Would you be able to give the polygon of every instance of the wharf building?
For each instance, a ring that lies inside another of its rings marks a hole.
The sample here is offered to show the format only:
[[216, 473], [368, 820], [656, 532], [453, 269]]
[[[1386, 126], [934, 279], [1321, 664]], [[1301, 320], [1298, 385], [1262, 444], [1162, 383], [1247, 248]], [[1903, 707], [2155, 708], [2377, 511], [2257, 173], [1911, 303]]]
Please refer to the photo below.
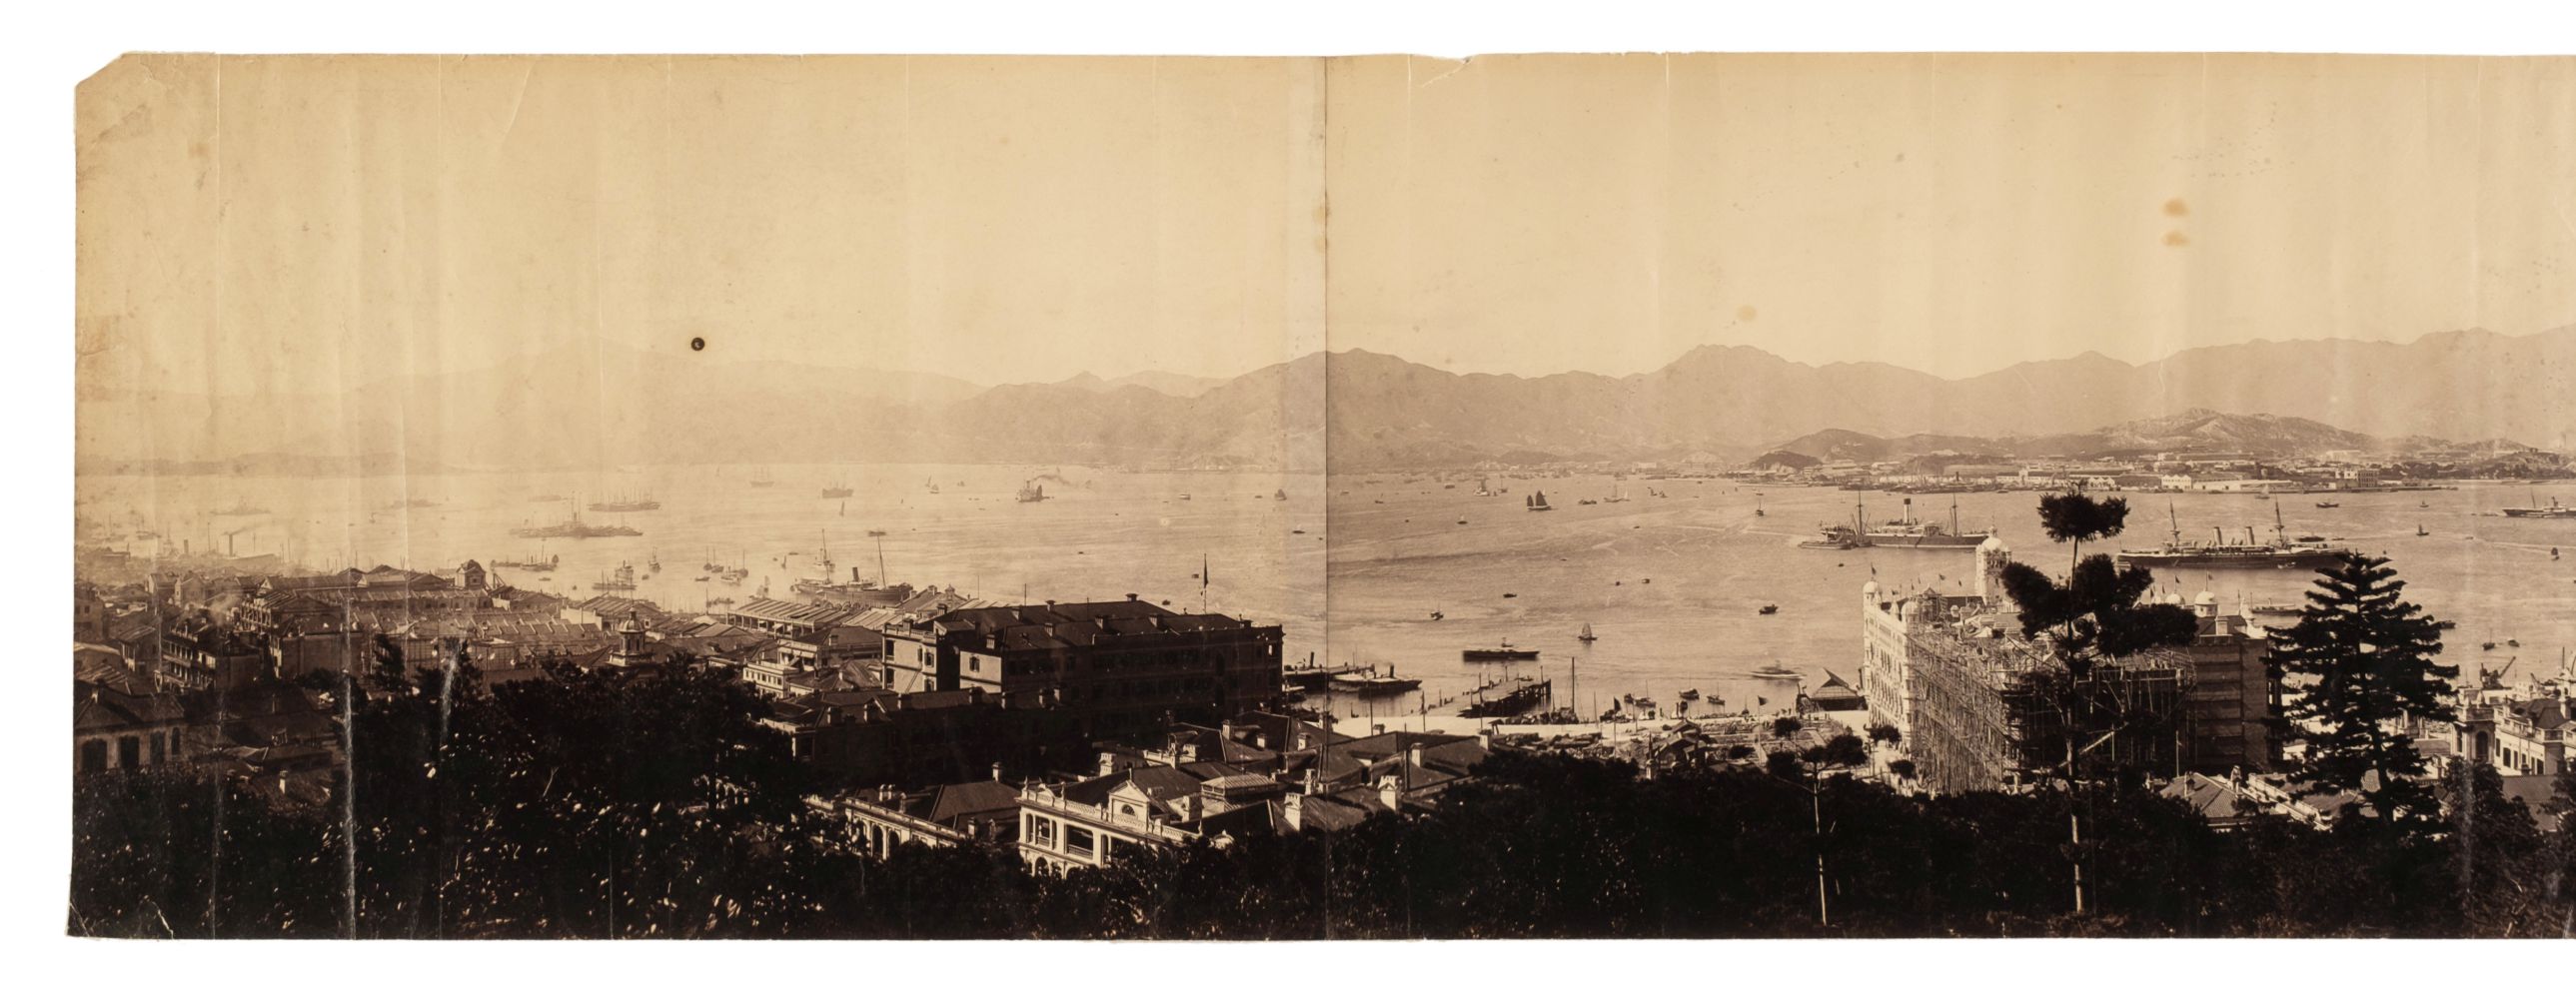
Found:
[[745, 602], [720, 618], [734, 628], [775, 637], [742, 662], [742, 677], [771, 697], [818, 689], [838, 689], [856, 685], [873, 686], [885, 646], [880, 632], [855, 622], [860, 609], [844, 605], [757, 598]]
[[[1977, 547], [1971, 593], [1892, 593], [1873, 581], [1862, 586], [1862, 689], [1872, 721], [1895, 726], [1925, 788], [1940, 793], [2022, 788], [2063, 773], [2071, 736], [2100, 743], [2084, 755], [2084, 769], [2099, 774], [2119, 766], [2154, 776], [2267, 769], [2277, 760], [2268, 722], [2278, 715], [2278, 695], [2262, 662], [2268, 641], [2239, 615], [2219, 615], [2215, 598], [2205, 592], [2192, 604], [2201, 626], [2193, 643], [2097, 663], [2088, 682], [2078, 687], [2043, 642], [2022, 638], [2017, 613], [2000, 586], [2011, 552], [1998, 538]], [[2121, 719], [2116, 731], [2099, 731], [2108, 718]]]

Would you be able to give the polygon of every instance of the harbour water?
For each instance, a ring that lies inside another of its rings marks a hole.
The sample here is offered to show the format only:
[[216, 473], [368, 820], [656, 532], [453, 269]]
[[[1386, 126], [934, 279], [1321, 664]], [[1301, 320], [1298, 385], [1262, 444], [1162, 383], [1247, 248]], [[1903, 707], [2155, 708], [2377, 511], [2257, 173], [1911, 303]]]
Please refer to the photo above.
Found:
[[[1881, 492], [1743, 484], [1721, 479], [1493, 478], [1497, 496], [1477, 497], [1474, 477], [1337, 476], [1331, 484], [1331, 660], [1399, 662], [1432, 701], [1478, 683], [1478, 664], [1461, 662], [1460, 649], [1504, 642], [1539, 650], [1563, 699], [1568, 665], [1578, 673], [1577, 709], [1593, 717], [1624, 693], [1652, 697], [1669, 713], [1682, 689], [1725, 698], [1724, 712], [1774, 710], [1828, 671], [1857, 684], [1861, 587], [1871, 579], [1900, 592], [1928, 586], [1967, 593], [1972, 566], [1971, 548], [1803, 550], [1822, 522], [1850, 523], [1860, 500], [1873, 523], [1903, 515], [1902, 498]], [[2334, 509], [2315, 508], [2316, 496], [2282, 495], [2279, 508], [2292, 536], [2312, 533], [2393, 561], [2411, 600], [2460, 627], [2450, 633], [2443, 660], [2469, 666], [2554, 669], [2562, 649], [2576, 649], [2576, 522], [2503, 518], [2497, 509], [2528, 502], [2524, 485], [2464, 484], [2457, 490], [2343, 495]], [[2087, 551], [2153, 546], [2169, 537], [2169, 513], [2187, 537], [2207, 537], [2213, 526], [2270, 537], [2274, 502], [2251, 495], [2136, 493], [2126, 535]], [[2071, 553], [2039, 532], [2036, 492], [1915, 495], [1916, 516], [1948, 526], [1954, 499], [1962, 529], [1996, 528], [2019, 560], [2062, 573]], [[2178, 570], [2159, 574], [2159, 589], [2187, 597], [2207, 589], [2229, 613], [2251, 606], [2303, 603], [2311, 573]], [[1554, 510], [1528, 513], [1525, 496], [1543, 488]], [[1775, 663], [1797, 673], [1801, 681], [1754, 677]], [[1599, 637], [1590, 644], [1575, 637], [1588, 622]]]
[[[1323, 505], [1321, 475], [1127, 472], [1052, 466], [780, 466], [762, 468], [711, 466], [644, 467], [601, 474], [493, 473], [352, 478], [82, 477], [77, 484], [79, 513], [116, 531], [108, 543], [143, 553], [160, 546], [272, 553], [317, 569], [384, 564], [447, 573], [462, 562], [562, 558], [553, 571], [496, 570], [508, 583], [585, 600], [623, 563], [636, 568], [636, 596], [685, 613], [719, 598], [748, 599], [766, 587], [770, 596], [793, 599], [792, 583], [822, 574], [818, 557], [828, 548], [837, 579], [877, 578], [881, 545], [885, 579], [1007, 601], [1117, 599], [1129, 592], [1178, 608], [1207, 608], [1284, 626], [1289, 649], [1322, 648]], [[584, 522], [635, 527], [640, 536], [537, 540], [512, 536], [517, 527], [554, 524], [595, 500], [650, 495], [660, 509], [622, 514], [580, 512]], [[750, 569], [742, 584], [730, 587], [701, 568], [709, 561]], [[1018, 503], [1017, 492], [1032, 481], [1045, 487], [1046, 501]], [[269, 511], [252, 515], [215, 515], [239, 503]], [[848, 498], [823, 498], [826, 486], [849, 486]], [[164, 537], [133, 541], [137, 523]], [[764, 471], [773, 485], [749, 485]]]
[[[356, 478], [80, 477], [76, 489], [87, 541], [145, 553], [159, 547], [273, 553], [312, 568], [382, 564], [447, 571], [463, 561], [561, 557], [554, 571], [498, 570], [505, 582], [583, 599], [623, 563], [636, 567], [636, 595], [682, 612], [767, 591], [788, 598], [795, 580], [818, 575], [827, 544], [837, 578], [877, 578], [880, 544], [887, 579], [1005, 600], [1144, 598], [1195, 610], [1206, 565], [1206, 607], [1285, 627], [1287, 660], [1387, 664], [1424, 683], [1420, 692], [1363, 703], [1346, 694], [1331, 699], [1337, 715], [1410, 714], [1496, 677], [1505, 666], [1462, 661], [1460, 650], [1508, 642], [1541, 655], [1508, 669], [1554, 680], [1558, 699], [1593, 717], [1623, 694], [1654, 698], [1670, 714], [1684, 689], [1703, 694], [1692, 714], [1776, 711], [1829, 672], [1857, 681], [1860, 587], [1966, 589], [1970, 549], [1800, 549], [1822, 522], [1850, 523], [1858, 499], [1873, 522], [1902, 515], [1898, 496], [1705, 479], [1493, 478], [1500, 495], [1477, 498], [1475, 477], [1148, 472], [1026, 466], [641, 467], [599, 474], [471, 473]], [[2310, 495], [2278, 498], [2289, 529], [2392, 558], [2414, 601], [2458, 625], [2443, 658], [2467, 666], [2549, 669], [2576, 641], [2576, 521], [2503, 518], [2495, 511], [2531, 501], [2523, 485], [2465, 484], [2457, 490], [2343, 495], [2321, 510]], [[2168, 509], [2186, 537], [2271, 531], [2273, 501], [2246, 495], [2136, 493], [2128, 534], [2091, 550], [2151, 546], [2168, 536]], [[1917, 515], [1947, 526], [1954, 499], [1962, 528], [1996, 527], [2019, 559], [2061, 571], [2070, 553], [2040, 536], [2034, 492], [1914, 496]], [[2176, 570], [2159, 577], [2166, 593], [2215, 592], [2225, 609], [2300, 603], [2311, 576], [2297, 572]], [[513, 528], [561, 522], [576, 505], [638, 494], [661, 502], [658, 511], [582, 514], [585, 521], [637, 527], [641, 536], [540, 540], [512, 537]], [[699, 579], [708, 560], [751, 570], [741, 586]], [[1533, 514], [1523, 505], [1530, 488], [1545, 488], [1555, 510]], [[1032, 481], [1045, 487], [1044, 502], [1014, 500]], [[852, 488], [848, 499], [821, 496], [833, 484]], [[1797, 679], [1753, 675], [1776, 664]], [[267, 513], [218, 515], [245, 505]]]

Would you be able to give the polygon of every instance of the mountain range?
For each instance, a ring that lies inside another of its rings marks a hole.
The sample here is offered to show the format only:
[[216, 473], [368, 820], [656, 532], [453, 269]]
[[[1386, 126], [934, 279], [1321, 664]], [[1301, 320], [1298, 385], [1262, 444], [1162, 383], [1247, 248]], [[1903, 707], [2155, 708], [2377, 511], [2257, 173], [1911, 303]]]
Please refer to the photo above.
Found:
[[152, 393], [117, 395], [84, 385], [75, 425], [83, 467], [156, 458], [167, 464], [247, 455], [378, 456], [406, 467], [520, 468], [652, 463], [700, 464], [859, 461], [1030, 462], [1320, 469], [1357, 470], [1557, 460], [1745, 458], [1829, 429], [1910, 453], [2118, 449], [2134, 442], [2189, 440], [2211, 447], [2310, 451], [2503, 438], [2553, 450], [2576, 448], [2576, 327], [2518, 336], [2472, 331], [2431, 334], [2405, 344], [2338, 340], [2266, 341], [2189, 350], [2144, 365], [2088, 354], [1953, 380], [1879, 363], [1803, 364], [1743, 346], [1700, 346], [1658, 370], [1621, 377], [1575, 372], [1537, 377], [1457, 373], [1362, 350], [1312, 354], [1224, 380], [1157, 372], [987, 387], [935, 374], [651, 353], [603, 343], [519, 358], [493, 369], [395, 379], [342, 392], [252, 397]]
[[2312, 420], [2263, 414], [2229, 414], [2195, 408], [2180, 413], [2125, 422], [2080, 433], [1990, 437], [1920, 434], [1889, 438], [1830, 428], [1769, 446], [1765, 455], [1792, 455], [1824, 461], [1878, 462], [1939, 455], [1954, 463], [1977, 463], [1979, 459], [2110, 456], [2159, 452], [2243, 452], [2261, 455], [2316, 455], [2339, 451], [2372, 452], [2443, 450], [2483, 452], [2522, 449], [2516, 442], [2496, 440], [2463, 443], [2421, 436], [2390, 440], [2341, 429]]

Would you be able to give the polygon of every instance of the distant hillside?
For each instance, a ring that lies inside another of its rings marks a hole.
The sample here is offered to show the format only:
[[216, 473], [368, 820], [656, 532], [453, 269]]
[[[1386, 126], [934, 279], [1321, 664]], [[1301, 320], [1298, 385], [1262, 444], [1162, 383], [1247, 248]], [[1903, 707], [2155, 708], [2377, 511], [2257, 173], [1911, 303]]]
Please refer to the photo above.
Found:
[[1773, 448], [1838, 461], [1940, 453], [2082, 453], [2189, 448], [2291, 452], [2374, 447], [2373, 441], [2515, 439], [2553, 450], [2576, 450], [2576, 328], [2517, 337], [2478, 332], [2434, 334], [2410, 344], [2303, 341], [2199, 349], [2140, 366], [2091, 354], [1952, 381], [1879, 363], [1803, 365], [1748, 347], [1697, 347], [1659, 370], [1620, 378], [1577, 372], [1535, 378], [1450, 372], [1363, 350], [1310, 355], [1221, 381], [1155, 372], [986, 388], [940, 375], [645, 352], [604, 344], [525, 357], [492, 369], [301, 393], [238, 398], [162, 393], [117, 396], [83, 385], [75, 417], [81, 467], [142, 460], [202, 462], [244, 455], [322, 459], [370, 454], [409, 467], [518, 468], [612, 464], [837, 461], [1079, 462], [1165, 466], [1325, 468], [1354, 470], [1605, 459], [1739, 461]]
[[1773, 445], [1773, 452], [1801, 455], [1829, 461], [1882, 461], [1916, 459], [1923, 470], [1936, 471], [1943, 463], [1974, 464], [1993, 459], [2084, 458], [2167, 452], [2245, 452], [2268, 455], [2313, 455], [2334, 451], [2382, 452], [2393, 448], [2483, 450], [2520, 448], [2508, 440], [2465, 445], [2417, 435], [2395, 442], [2336, 428], [2311, 420], [2260, 414], [2226, 414], [2196, 409], [2167, 416], [2135, 420], [2080, 433], [1982, 438], [1924, 435], [1884, 439], [1847, 430], [1823, 431]]
[[1087, 371], [1054, 384], [1097, 391], [1108, 391], [1131, 386], [1181, 398], [1193, 398], [1226, 383], [1230, 379], [1186, 375], [1159, 371], [1144, 371], [1116, 378], [1104, 379]]
[[[1921, 434], [1971, 439], [2068, 435], [2067, 449], [2123, 445], [2074, 439], [2134, 420], [2201, 420], [2201, 425], [2143, 426], [2130, 430], [2131, 444], [2188, 437], [2219, 447], [2231, 433], [2264, 437], [2347, 434], [2392, 439], [2414, 434], [2449, 440], [2508, 438], [2555, 450], [2576, 449], [2576, 327], [2521, 337], [2479, 331], [2433, 334], [2405, 344], [2328, 340], [2256, 343], [2191, 350], [2151, 364], [2131, 365], [2096, 354], [2018, 365], [1980, 377], [1950, 380], [1882, 364], [1805, 365], [1747, 347], [1698, 347], [1657, 371], [1619, 378], [1577, 372], [1536, 378], [1456, 374], [1361, 350], [1332, 354], [1331, 456], [1335, 468], [1361, 469], [1482, 460], [1510, 451], [1578, 458], [1655, 458], [1699, 450], [1739, 459], [1827, 427], [1881, 440]], [[2271, 413], [2315, 425], [2266, 428], [2190, 417], [2194, 413]], [[1835, 441], [1804, 443], [1831, 452]]]

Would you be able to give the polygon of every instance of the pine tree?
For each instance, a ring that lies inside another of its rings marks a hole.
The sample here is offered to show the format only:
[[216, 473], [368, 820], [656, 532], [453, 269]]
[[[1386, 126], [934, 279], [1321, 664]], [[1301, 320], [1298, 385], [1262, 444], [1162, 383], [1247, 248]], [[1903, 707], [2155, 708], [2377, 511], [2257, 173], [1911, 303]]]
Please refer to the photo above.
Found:
[[2401, 726], [2404, 721], [2454, 721], [2451, 679], [2458, 677], [2458, 667], [2440, 665], [2432, 658], [2442, 650], [2442, 624], [2403, 598], [2403, 583], [2385, 559], [2349, 552], [2341, 563], [2323, 570], [2298, 623], [2277, 636], [2268, 662], [2301, 689], [2285, 712], [2291, 722], [2307, 730], [2307, 754], [2292, 775], [2327, 789], [2358, 792], [2388, 828], [2418, 827], [2439, 818], [2434, 792], [2420, 781], [2427, 764]]

